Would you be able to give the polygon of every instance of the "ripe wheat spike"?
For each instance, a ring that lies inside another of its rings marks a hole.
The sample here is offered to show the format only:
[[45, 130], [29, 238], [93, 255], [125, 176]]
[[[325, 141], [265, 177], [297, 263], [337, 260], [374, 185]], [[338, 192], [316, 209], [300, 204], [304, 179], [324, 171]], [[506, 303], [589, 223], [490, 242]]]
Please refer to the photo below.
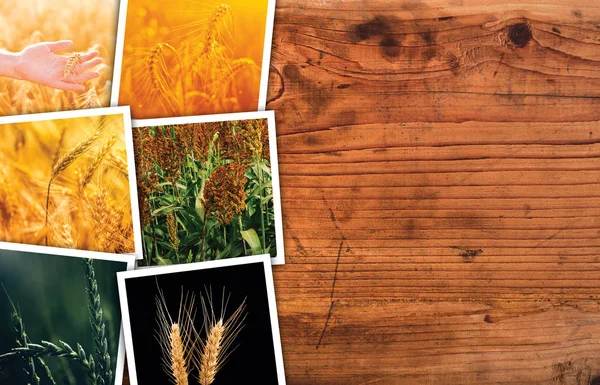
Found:
[[155, 331], [155, 336], [161, 348], [163, 369], [169, 377], [171, 383], [175, 385], [188, 385], [190, 370], [190, 363], [191, 357], [195, 344], [193, 337], [195, 333], [194, 327], [195, 309], [195, 295], [184, 292], [182, 287], [177, 318], [174, 320], [170, 313], [162, 290], [158, 288], [158, 295], [154, 297], [157, 309], [157, 321], [158, 327]]
[[77, 53], [74, 53], [68, 58], [63, 70], [63, 79], [74, 73], [77, 73], [78, 71], [79, 62], [81, 61], [81, 54]]
[[213, 383], [219, 370], [222, 368], [230, 354], [235, 350], [234, 344], [236, 339], [243, 327], [246, 316], [246, 304], [245, 299], [235, 311], [227, 318], [225, 314], [229, 300], [229, 296], [225, 297], [225, 289], [223, 289], [220, 312], [220, 314], [215, 314], [214, 304], [212, 297], [212, 289], [205, 289], [206, 295], [201, 297], [202, 310], [204, 315], [204, 330], [206, 334], [206, 340], [202, 340], [197, 346], [194, 362], [198, 370], [198, 381], [200, 385], [209, 385]]

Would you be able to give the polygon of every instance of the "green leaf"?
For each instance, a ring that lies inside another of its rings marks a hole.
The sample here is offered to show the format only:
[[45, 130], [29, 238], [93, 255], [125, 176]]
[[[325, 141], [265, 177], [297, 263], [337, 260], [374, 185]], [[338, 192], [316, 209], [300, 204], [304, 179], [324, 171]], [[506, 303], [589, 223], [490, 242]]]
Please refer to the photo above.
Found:
[[171, 260], [159, 257], [157, 257], [153, 259], [156, 264], [159, 265], [171, 265], [172, 263], [172, 261]]
[[231, 243], [230, 243], [222, 250], [218, 252], [215, 258], [216, 260], [220, 259], [233, 258], [237, 257], [241, 255], [243, 251], [243, 246], [239, 243], [235, 245]]
[[273, 195], [271, 194], [270, 194], [266, 196], [262, 199], [262, 203], [263, 205], [269, 202], [273, 199]]
[[151, 213], [153, 217], [160, 213], [167, 214], [177, 210], [178, 210], [182, 209], [180, 207], [170, 206], [164, 206], [155, 210]]
[[260, 239], [257, 233], [254, 229], [250, 229], [241, 231], [242, 238], [248, 243], [252, 251], [253, 255], [257, 255], [262, 254], [263, 250], [263, 248], [261, 244]]

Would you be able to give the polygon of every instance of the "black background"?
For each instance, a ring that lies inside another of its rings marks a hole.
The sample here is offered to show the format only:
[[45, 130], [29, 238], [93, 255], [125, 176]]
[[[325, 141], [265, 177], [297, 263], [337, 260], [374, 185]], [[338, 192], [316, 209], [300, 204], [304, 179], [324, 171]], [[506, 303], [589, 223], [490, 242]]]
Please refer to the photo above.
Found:
[[[138, 384], [142, 385], [151, 384], [170, 383], [161, 365], [161, 349], [154, 335], [157, 327], [155, 297], [158, 293], [156, 278], [163, 292], [172, 317], [176, 318], [181, 295], [181, 288], [196, 294], [197, 306], [196, 327], [201, 328], [202, 313], [199, 298], [201, 292], [205, 294], [205, 286], [212, 288], [216, 308], [220, 308], [223, 287], [231, 295], [227, 311], [226, 318], [239, 306], [246, 296], [247, 314], [244, 327], [234, 343], [237, 347], [217, 374], [214, 385], [251, 383], [258, 383], [262, 385], [277, 384], [277, 374], [263, 262], [240, 265], [126, 279], [126, 287]], [[193, 370], [194, 378], [190, 383], [195, 383], [196, 370]]]

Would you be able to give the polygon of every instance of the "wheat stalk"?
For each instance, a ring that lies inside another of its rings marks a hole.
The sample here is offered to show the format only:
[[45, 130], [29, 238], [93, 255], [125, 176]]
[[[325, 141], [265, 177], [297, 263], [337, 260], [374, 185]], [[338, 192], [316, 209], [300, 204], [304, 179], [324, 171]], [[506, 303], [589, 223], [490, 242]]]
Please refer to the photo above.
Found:
[[108, 159], [112, 164], [124, 177], [128, 178], [129, 174], [127, 162], [120, 156], [113, 153], [109, 153], [108, 158]]
[[102, 104], [99, 99], [98, 94], [95, 87], [91, 85], [90, 89], [77, 98], [74, 104], [77, 109], [84, 109], [101, 108]]
[[[26, 347], [31, 342], [25, 331], [23, 321], [17, 309], [3, 284], [1, 285], [12, 307], [11, 318], [16, 338], [16, 343], [18, 347]], [[32, 357], [26, 359], [29, 370], [24, 371], [30, 376], [33, 385], [40, 385], [40, 379], [36, 372], [35, 359]], [[48, 368], [43, 359], [39, 358], [36, 361], [44, 368], [50, 382], [55, 385], [54, 380]]]
[[165, 60], [165, 50], [170, 50], [173, 54], [179, 64], [180, 71], [183, 75], [183, 69], [176, 49], [171, 45], [167, 43], [158, 43], [150, 49], [146, 62], [146, 69], [149, 75], [150, 83], [150, 91], [158, 94], [163, 97], [170, 107], [175, 111], [181, 108], [179, 101], [174, 97], [169, 84], [174, 82], [169, 74], [168, 67]]
[[246, 306], [245, 299], [242, 303], [233, 313], [229, 318], [225, 319], [225, 315], [230, 296], [225, 297], [225, 289], [223, 289], [220, 315], [218, 317], [215, 313], [212, 298], [212, 290], [206, 289], [206, 300], [203, 295], [201, 298], [202, 309], [204, 314], [204, 327], [206, 335], [206, 341], [201, 341], [198, 347], [195, 351], [194, 363], [199, 373], [197, 379], [200, 385], [209, 385], [213, 383], [218, 372], [225, 363], [228, 357], [235, 349], [233, 344], [243, 327], [243, 323], [246, 316]]
[[77, 352], [65, 342], [59, 341], [59, 346], [47, 341], [43, 341], [39, 344], [28, 343], [26, 347], [19, 347], [13, 348], [10, 352], [0, 355], [0, 364], [12, 358], [21, 358], [25, 359], [47, 357], [63, 357], [79, 364], [83, 367], [87, 375], [91, 385], [104, 385], [105, 383], [98, 375], [96, 371], [96, 366], [92, 354], [87, 358], [86, 353], [80, 344], [77, 344]]
[[86, 258], [83, 262], [85, 274], [88, 297], [88, 307], [90, 314], [90, 324], [92, 329], [92, 333], [95, 345], [95, 350], [98, 369], [98, 376], [102, 377], [106, 385], [111, 384], [113, 375], [111, 367], [111, 358], [108, 350], [108, 342], [106, 336], [106, 326], [104, 322], [103, 313], [100, 296], [98, 290], [98, 286], [92, 260]]
[[93, 176], [97, 170], [104, 159], [110, 152], [117, 139], [117, 135], [113, 135], [108, 140], [94, 156], [89, 163], [87, 168], [85, 172], [82, 176], [80, 180], [79, 187], [79, 191], [81, 195], [83, 192], [90, 182]]
[[59, 158], [54, 166], [52, 171], [52, 175], [51, 179], [55, 178], [63, 171], [67, 168], [77, 159], [90, 149], [96, 142], [104, 132], [106, 128], [105, 124], [101, 123], [97, 129], [97, 130], [64, 154]]
[[157, 44], [150, 50], [149, 55], [146, 61], [147, 69], [150, 76], [152, 90], [158, 92], [163, 95], [168, 94], [168, 75], [164, 55], [164, 47], [173, 47], [168, 44], [164, 43]]
[[65, 79], [66, 78], [77, 70], [79, 63], [81, 59], [81, 54], [77, 53], [75, 53], [68, 57], [63, 70], [63, 79]]
[[[52, 183], [56, 177], [93, 146], [107, 128], [106, 121], [106, 117], [102, 117], [99, 125], [95, 132], [64, 154], [54, 163], [47, 189], [46, 204], [46, 212], [45, 227], [48, 228], [50, 193]], [[48, 237], [46, 234], [46, 246], [48, 246]]]
[[155, 337], [159, 343], [162, 353], [162, 357], [163, 369], [169, 377], [170, 381], [175, 385], [188, 385], [189, 378], [190, 362], [195, 346], [193, 339], [195, 332], [194, 326], [195, 310], [194, 312], [195, 296], [186, 292], [185, 296], [182, 288], [177, 320], [174, 320], [169, 313], [165, 298], [162, 290], [158, 288], [159, 293], [155, 298], [157, 309], [157, 321], [158, 327], [155, 331]]
[[215, 45], [220, 35], [220, 31], [219, 26], [221, 23], [230, 12], [229, 6], [225, 4], [219, 4], [215, 9], [211, 15], [207, 24], [202, 45], [201, 53], [205, 57], [210, 57], [214, 50]]
[[107, 230], [109, 227], [110, 220], [109, 211], [109, 207], [107, 201], [107, 197], [106, 190], [101, 187], [95, 194], [94, 198], [88, 201], [92, 219], [95, 224], [94, 230], [97, 248], [99, 245], [99, 251], [105, 251], [105, 241], [107, 238]]

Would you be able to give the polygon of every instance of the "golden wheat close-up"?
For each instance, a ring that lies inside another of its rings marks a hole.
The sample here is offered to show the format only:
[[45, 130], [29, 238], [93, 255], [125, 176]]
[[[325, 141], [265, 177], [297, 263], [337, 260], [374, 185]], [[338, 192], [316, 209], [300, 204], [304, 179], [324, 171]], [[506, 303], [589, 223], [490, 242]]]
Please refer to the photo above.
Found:
[[129, 0], [128, 4], [119, 96], [119, 105], [131, 105], [132, 116], [139, 119], [148, 118], [225, 113], [257, 110], [260, 90], [261, 71], [267, 16], [268, 0], [229, 0], [201, 2], [190, 0], [173, 0], [167, 8], [160, 0]]
[[160, 346], [163, 371], [168, 376], [171, 383], [175, 385], [188, 385], [192, 376], [199, 385], [211, 385], [229, 356], [235, 348], [235, 341], [244, 326], [244, 321], [247, 314], [245, 299], [232, 314], [226, 317], [229, 298], [224, 289], [221, 295], [221, 303], [214, 303], [212, 289], [205, 288], [205, 293], [200, 294], [203, 319], [202, 328], [195, 325], [197, 309], [194, 293], [185, 292], [182, 287], [176, 318], [172, 317], [163, 292], [159, 286], [155, 301], [157, 312], [157, 329], [155, 329], [155, 337]]
[[132, 215], [126, 151], [123, 114], [92, 117], [0, 124], [3, 139], [0, 143], [0, 153], [3, 160], [0, 169], [0, 241], [45, 245], [68, 248], [119, 253], [134, 253], [134, 241]]
[[103, 62], [91, 70], [99, 72], [100, 76], [82, 83], [85, 91], [67, 91], [41, 85], [31, 81], [0, 77], [0, 116], [71, 110], [75, 109], [109, 107], [113, 72], [114, 50], [116, 38], [118, 7], [118, 0], [107, 0], [99, 2], [83, 2], [79, 0], [1, 0], [0, 5], [0, 50], [17, 53], [34, 44], [64, 40], [72, 40], [74, 45], [65, 51], [55, 52], [66, 60], [66, 65], [58, 69], [66, 78], [70, 75], [85, 72], [78, 67], [82, 64], [80, 60], [86, 52], [97, 51]]

